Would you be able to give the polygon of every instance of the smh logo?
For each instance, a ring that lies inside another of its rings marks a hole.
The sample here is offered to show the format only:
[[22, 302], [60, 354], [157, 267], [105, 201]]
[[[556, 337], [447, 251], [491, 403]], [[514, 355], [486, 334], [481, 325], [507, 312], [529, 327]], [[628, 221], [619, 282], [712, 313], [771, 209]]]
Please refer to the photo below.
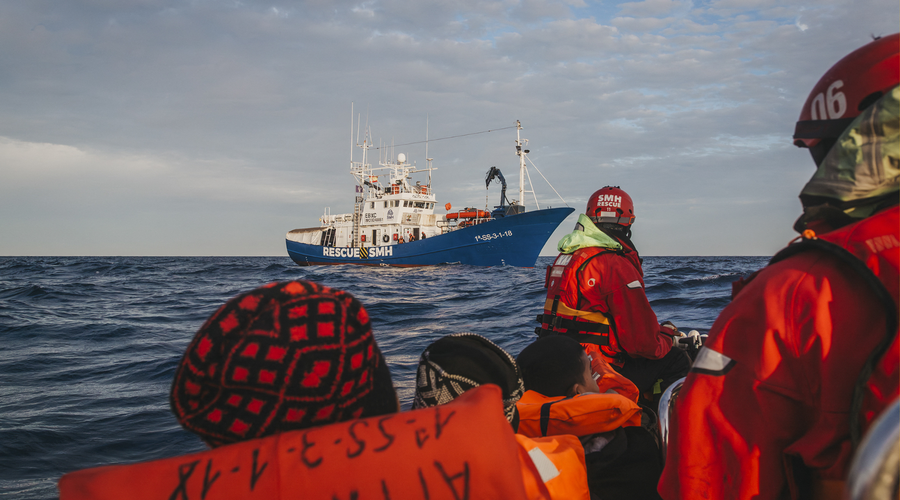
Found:
[[608, 195], [600, 195], [598, 199], [598, 205], [608, 207], [621, 207], [621, 196], [615, 195]]

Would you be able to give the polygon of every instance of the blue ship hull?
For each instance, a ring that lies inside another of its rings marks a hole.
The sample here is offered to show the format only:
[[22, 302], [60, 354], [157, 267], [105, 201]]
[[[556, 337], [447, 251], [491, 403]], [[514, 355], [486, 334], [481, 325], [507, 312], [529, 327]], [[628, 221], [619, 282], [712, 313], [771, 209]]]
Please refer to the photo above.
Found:
[[408, 267], [455, 263], [479, 266], [498, 266], [533, 267], [543, 246], [556, 228], [575, 209], [566, 207], [536, 210], [493, 220], [429, 238], [408, 243], [360, 248], [342, 247], [329, 247], [307, 244], [286, 240], [287, 250], [292, 260], [301, 266], [350, 264], [359, 265], [382, 265]]

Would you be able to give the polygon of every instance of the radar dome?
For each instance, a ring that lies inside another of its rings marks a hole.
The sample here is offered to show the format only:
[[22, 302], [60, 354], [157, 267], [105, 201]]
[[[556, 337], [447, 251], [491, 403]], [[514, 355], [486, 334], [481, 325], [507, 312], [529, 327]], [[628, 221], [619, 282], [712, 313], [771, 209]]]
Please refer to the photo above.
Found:
[[397, 159], [399, 164], [405, 163], [406, 159], [406, 155], [402, 153], [399, 153]]

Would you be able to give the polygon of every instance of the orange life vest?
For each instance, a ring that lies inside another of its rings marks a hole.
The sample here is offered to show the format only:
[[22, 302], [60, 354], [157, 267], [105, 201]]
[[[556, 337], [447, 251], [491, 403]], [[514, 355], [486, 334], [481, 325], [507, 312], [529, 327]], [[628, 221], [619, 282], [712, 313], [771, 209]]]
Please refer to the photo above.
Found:
[[332, 500], [369, 499], [467, 499], [526, 498], [522, 470], [528, 466], [520, 463], [521, 450], [502, 411], [501, 390], [495, 385], [485, 385], [466, 392], [450, 404], [419, 410], [344, 422], [237, 443], [198, 453], [130, 465], [113, 465], [77, 471], [64, 475], [58, 483], [61, 500], [145, 499], [204, 500], [256, 499], [273, 500], [295, 498]]
[[579, 293], [582, 279], [594, 279], [599, 281], [600, 276], [583, 276], [587, 266], [594, 258], [610, 253], [617, 253], [624, 257], [643, 274], [636, 252], [625, 250], [618, 251], [600, 247], [591, 247], [578, 250], [572, 254], [560, 254], [548, 268], [545, 278], [545, 287], [548, 291], [543, 314], [538, 316], [536, 320], [542, 324], [534, 331], [540, 336], [548, 334], [562, 334], [576, 340], [590, 351], [602, 354], [608, 362], [621, 365], [621, 348], [613, 318], [601, 311], [588, 311], [580, 308], [590, 306]]
[[526, 493], [529, 500], [548, 497], [552, 499], [579, 500], [590, 500], [583, 446], [578, 438], [572, 435], [564, 435], [530, 438], [518, 433], [515, 437], [520, 446], [520, 459], [522, 464]]
[[641, 408], [636, 402], [618, 393], [580, 394], [573, 397], [546, 397], [534, 391], [527, 391], [517, 403], [519, 418], [519, 424], [517, 432], [532, 437], [566, 434], [582, 436], [611, 431], [623, 426], [641, 425]]
[[637, 402], [640, 394], [636, 386], [632, 381], [613, 369], [603, 356], [591, 353], [589, 350], [588, 354], [591, 359], [591, 365], [592, 373], [598, 385], [600, 393], [605, 393], [611, 390], [627, 398], [632, 401]]

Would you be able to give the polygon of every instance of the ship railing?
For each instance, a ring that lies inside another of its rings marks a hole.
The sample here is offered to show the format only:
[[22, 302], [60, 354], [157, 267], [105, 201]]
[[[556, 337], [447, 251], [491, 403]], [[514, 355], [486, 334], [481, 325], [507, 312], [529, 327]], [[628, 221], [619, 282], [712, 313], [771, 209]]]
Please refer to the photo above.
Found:
[[663, 464], [665, 461], [670, 432], [670, 423], [674, 415], [674, 406], [678, 395], [685, 380], [684, 376], [671, 384], [663, 393], [660, 398], [658, 405], [658, 429], [660, 436], [660, 450]]

